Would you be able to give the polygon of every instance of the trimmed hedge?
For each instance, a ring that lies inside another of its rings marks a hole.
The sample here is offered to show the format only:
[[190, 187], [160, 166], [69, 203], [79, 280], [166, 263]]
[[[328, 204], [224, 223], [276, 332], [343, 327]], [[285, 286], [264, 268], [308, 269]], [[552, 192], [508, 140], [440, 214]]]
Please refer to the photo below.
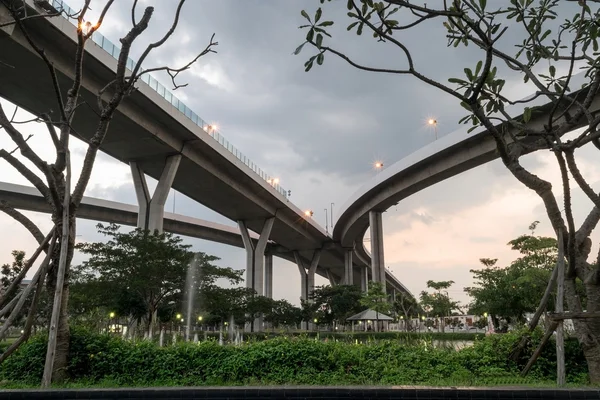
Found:
[[[313, 331], [307, 332], [262, 332], [244, 333], [245, 338], [257, 340], [266, 340], [281, 337], [298, 337], [328, 339], [333, 339], [350, 342], [357, 340], [361, 342], [369, 340], [397, 340], [408, 343], [425, 339], [428, 340], [451, 341], [472, 341], [483, 338], [486, 335], [482, 333], [462, 332], [450, 332], [446, 333], [436, 332], [366, 332], [362, 331], [358, 332], [317, 332]], [[214, 338], [218, 338], [219, 332], [210, 332], [207, 337]], [[198, 335], [201, 340], [203, 335]]]
[[[509, 362], [507, 356], [518, 337], [514, 334], [492, 335], [476, 341], [473, 346], [458, 351], [433, 347], [424, 340], [421, 344], [407, 345], [395, 341], [383, 340], [358, 345], [345, 342], [283, 337], [236, 346], [219, 346], [214, 340], [196, 344], [184, 343], [161, 348], [150, 342], [132, 342], [79, 329], [72, 329], [69, 374], [73, 382], [89, 386], [108, 382], [112, 386], [232, 385], [267, 384], [363, 385], [368, 384], [392, 385], [423, 384], [431, 385], [526, 384], [552, 383], [555, 379], [554, 345], [548, 345], [528, 377], [524, 379], [518, 376], [518, 372], [539, 339], [539, 335], [534, 338], [527, 352], [518, 363]], [[38, 385], [42, 376], [45, 354], [46, 336], [35, 336], [0, 366], [0, 378], [7, 384], [19, 383]], [[566, 346], [568, 382], [581, 384], [587, 381], [585, 363], [581, 351], [576, 342], [569, 341]]]

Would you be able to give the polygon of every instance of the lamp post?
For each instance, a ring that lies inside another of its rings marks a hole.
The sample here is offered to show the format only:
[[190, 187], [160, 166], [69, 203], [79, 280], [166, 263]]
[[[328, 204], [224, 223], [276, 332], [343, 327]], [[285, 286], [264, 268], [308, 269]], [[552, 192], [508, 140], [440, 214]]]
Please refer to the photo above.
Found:
[[115, 312], [112, 312], [112, 310], [109, 314], [109, 323], [108, 330], [110, 333], [111, 328], [111, 325], [115, 316]]
[[428, 124], [431, 126], [433, 126], [435, 134], [435, 140], [439, 139], [438, 138], [437, 129], [437, 120], [432, 118], [431, 117], [428, 121]]
[[333, 231], [334, 223], [333, 210], [334, 203], [332, 202], [330, 206], [331, 208], [330, 219], [331, 223], [330, 224], [332, 229], [332, 233]]
[[315, 330], [318, 331], [318, 319], [316, 318], [315, 317], [313, 321], [315, 325]]
[[326, 207], [324, 210], [325, 211], [326, 223], [326, 233], [328, 233], [328, 211]]
[[484, 312], [483, 316], [484, 316], [486, 324], [485, 329], [485, 333], [487, 333], [488, 329], [488, 324], [489, 326], [488, 319], [488, 313], [486, 312]]
[[198, 324], [200, 328], [201, 332], [202, 330], [202, 322], [203, 318], [202, 316], [198, 316]]

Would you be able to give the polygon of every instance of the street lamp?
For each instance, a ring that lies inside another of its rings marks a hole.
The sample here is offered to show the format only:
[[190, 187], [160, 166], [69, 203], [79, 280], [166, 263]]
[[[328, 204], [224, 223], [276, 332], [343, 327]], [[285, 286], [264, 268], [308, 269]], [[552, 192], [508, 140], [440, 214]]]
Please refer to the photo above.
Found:
[[438, 139], [437, 132], [437, 120], [432, 118], [431, 117], [428, 121], [428, 125], [433, 126], [435, 134], [435, 138], [436, 140]]
[[110, 311], [112, 312], [109, 313], [109, 317], [108, 332], [112, 331], [111, 330], [111, 325], [115, 316], [115, 312]]
[[176, 319], [178, 319], [178, 320], [182, 318], [180, 317], [182, 317], [180, 313], [177, 313], [176, 315]]
[[374, 163], [374, 167], [379, 170], [382, 169], [384, 165], [383, 163], [384, 162], [378, 161]]
[[207, 132], [212, 136], [216, 130], [217, 129], [217, 125], [213, 124], [208, 124], [206, 128]]
[[95, 26], [95, 24], [93, 24], [89, 21], [85, 22], [83, 22], [79, 24], [79, 28], [82, 32], [84, 36], [88, 36], [90, 32]]

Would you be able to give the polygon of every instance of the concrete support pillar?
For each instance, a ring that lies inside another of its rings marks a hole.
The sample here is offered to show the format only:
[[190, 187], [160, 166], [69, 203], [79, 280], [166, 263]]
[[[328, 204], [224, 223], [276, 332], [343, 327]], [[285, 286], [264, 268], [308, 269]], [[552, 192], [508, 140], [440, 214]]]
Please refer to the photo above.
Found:
[[334, 276], [332, 272], [329, 270], [326, 271], [326, 272], [328, 280], [329, 280], [330, 284], [331, 287], [339, 285], [337, 280]]
[[265, 280], [264, 287], [265, 297], [273, 299], [273, 255], [268, 252], [265, 256], [265, 275], [264, 273]]
[[363, 292], [367, 292], [368, 290], [368, 268], [366, 267], [361, 267], [361, 276], [360, 283], [361, 289]]
[[[265, 250], [273, 225], [275, 218], [272, 217], [265, 220], [259, 239], [256, 244], [251, 240], [245, 221], [237, 221], [242, 237], [247, 256], [246, 267], [246, 287], [254, 290], [257, 295], [265, 295], [264, 288], [264, 261]], [[254, 322], [247, 325], [245, 330], [254, 331], [261, 331], [262, 327], [262, 317], [258, 317]], [[271, 261], [271, 273], [270, 275], [272, 280], [272, 258]], [[270, 290], [273, 289], [271, 284]]]
[[372, 278], [374, 282], [378, 282], [383, 284], [384, 293], [385, 291], [385, 286], [386, 278], [385, 273], [384, 250], [383, 228], [382, 219], [382, 213], [378, 211], [370, 211], [369, 214], [371, 245], [371, 260]]
[[[312, 303], [312, 299], [310, 299], [310, 294], [314, 291], [315, 285], [315, 275], [320, 259], [321, 249], [315, 250], [311, 259], [310, 264], [307, 269], [304, 262], [297, 251], [294, 251], [294, 256], [300, 273], [301, 281], [301, 300]], [[312, 323], [308, 321], [307, 329], [312, 329]]]
[[163, 229], [164, 207], [170, 190], [178, 169], [181, 159], [181, 155], [175, 155], [167, 158], [163, 171], [153, 195], [150, 195], [144, 173], [136, 162], [131, 162], [130, 165], [139, 208], [138, 215], [137, 227], [154, 232], [162, 233]]
[[352, 259], [353, 249], [344, 249], [345, 262], [344, 277], [344, 284], [347, 285], [352, 285], [353, 283], [353, 261]]

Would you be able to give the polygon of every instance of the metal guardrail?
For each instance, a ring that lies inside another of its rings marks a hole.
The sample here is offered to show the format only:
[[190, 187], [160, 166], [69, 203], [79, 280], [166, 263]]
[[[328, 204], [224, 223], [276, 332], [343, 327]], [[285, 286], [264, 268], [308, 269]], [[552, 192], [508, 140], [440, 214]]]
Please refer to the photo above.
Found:
[[[272, 186], [282, 195], [287, 198], [289, 192], [279, 185], [276, 178], [270, 176], [266, 173], [234, 146], [210, 124], [206, 122], [154, 78], [149, 74], [143, 74], [141, 80], [145, 83], [173, 106], [177, 110], [195, 124], [248, 167], [255, 173]], [[98, 32], [95, 32], [92, 36], [92, 41], [117, 61], [120, 53], [120, 48], [114, 44], [108, 39]], [[62, 16], [75, 26], [77, 26], [77, 19], [67, 17], [70, 15], [75, 15], [78, 11], [71, 8], [62, 0], [50, 0], [51, 5], [58, 11], [64, 11]], [[136, 64], [133, 59], [128, 58], [127, 67], [132, 72]]]

